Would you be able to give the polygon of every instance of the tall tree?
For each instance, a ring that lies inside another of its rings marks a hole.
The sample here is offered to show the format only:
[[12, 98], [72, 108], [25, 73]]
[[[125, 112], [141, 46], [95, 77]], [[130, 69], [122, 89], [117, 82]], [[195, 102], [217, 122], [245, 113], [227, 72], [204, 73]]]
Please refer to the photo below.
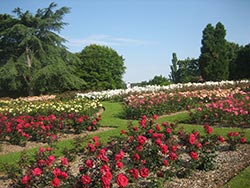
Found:
[[235, 43], [231, 42], [227, 42], [227, 56], [229, 63], [229, 80], [233, 80], [237, 79], [237, 72], [236, 68], [237, 68], [236, 60], [238, 56], [239, 52], [242, 48], [242, 47]]
[[55, 10], [57, 5], [55, 3], [51, 3], [48, 8], [38, 9], [35, 15], [32, 15], [29, 11], [23, 12], [20, 8], [16, 8], [13, 12], [16, 13], [17, 17], [12, 17], [9, 15], [0, 15], [0, 58], [0, 82], [1, 84], [0, 89], [24, 93], [27, 91], [28, 95], [32, 95], [36, 92], [38, 94], [42, 92], [53, 92], [52, 88], [59, 90], [76, 89], [80, 88], [85, 83], [80, 79], [73, 75], [75, 70], [73, 67], [69, 68], [69, 64], [74, 64], [74, 62], [70, 62], [65, 58], [65, 54], [69, 54], [62, 43], [66, 41], [57, 34], [67, 24], [62, 21], [64, 15], [69, 12], [69, 8], [65, 7]]
[[227, 43], [225, 39], [226, 33], [226, 31], [222, 23], [218, 22], [215, 28], [210, 24], [209, 23], [203, 31], [202, 45], [201, 50], [201, 54], [199, 58], [199, 66], [203, 79], [208, 80], [218, 81], [223, 80], [227, 80], [229, 75], [229, 63], [227, 57]]
[[170, 67], [171, 71], [169, 76], [171, 81], [174, 83], [179, 83], [180, 81], [180, 77], [178, 69], [179, 69], [178, 66], [178, 61], [176, 53], [172, 53], [172, 65]]
[[236, 59], [236, 73], [235, 75], [236, 79], [249, 79], [250, 77], [250, 44], [247, 45], [243, 47], [239, 50], [238, 55]]
[[118, 54], [115, 50], [106, 46], [102, 46], [94, 44], [87, 46], [80, 52], [76, 55], [81, 59], [82, 63], [78, 69], [80, 70], [78, 76], [83, 79], [86, 83], [86, 89], [98, 90], [105, 89], [112, 89], [121, 88], [125, 87], [125, 83], [123, 82], [122, 77], [125, 72], [126, 67], [124, 65], [124, 61], [123, 57]]

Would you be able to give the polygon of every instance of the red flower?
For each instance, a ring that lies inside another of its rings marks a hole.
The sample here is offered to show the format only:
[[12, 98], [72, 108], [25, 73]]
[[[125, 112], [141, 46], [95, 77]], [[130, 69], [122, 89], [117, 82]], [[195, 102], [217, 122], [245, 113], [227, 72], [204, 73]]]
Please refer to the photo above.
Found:
[[68, 166], [68, 159], [66, 158], [61, 158], [61, 164], [65, 166]]
[[135, 168], [131, 169], [130, 168], [129, 172], [133, 177], [134, 179], [138, 179], [139, 175], [139, 171]]
[[97, 123], [96, 119], [95, 121], [94, 119], [92, 122], [92, 125], [96, 125]]
[[163, 162], [164, 166], [168, 166], [169, 164], [168, 160], [163, 160]]
[[147, 139], [147, 138], [143, 136], [139, 136], [138, 135], [137, 140], [140, 145], [144, 145]]
[[121, 169], [123, 168], [123, 163], [119, 161], [117, 161], [116, 164], [117, 167]]
[[169, 154], [169, 159], [172, 160], [176, 160], [178, 157], [176, 153], [172, 152]]
[[195, 142], [196, 140], [196, 138], [194, 134], [190, 134], [189, 137], [189, 142], [192, 146]]
[[61, 174], [61, 170], [59, 168], [55, 168], [53, 172], [54, 176], [59, 177]]
[[84, 122], [83, 121], [83, 117], [79, 117], [81, 118], [77, 118], [77, 122], [80, 123]]
[[225, 141], [224, 137], [220, 136], [219, 135], [218, 140], [223, 143]]
[[139, 161], [140, 159], [139, 153], [138, 155], [137, 153], [133, 155], [133, 159], [136, 161]]
[[159, 147], [161, 148], [161, 152], [164, 154], [166, 154], [168, 151], [168, 146], [164, 144], [163, 144]]
[[124, 157], [124, 153], [121, 149], [120, 152], [121, 153], [116, 154], [115, 159], [116, 161], [120, 160]]
[[56, 177], [51, 181], [52, 186], [55, 187], [59, 187], [60, 185], [60, 179]]
[[149, 170], [147, 168], [143, 167], [140, 169], [140, 175], [142, 178], [146, 178], [148, 176], [149, 172]]
[[85, 163], [88, 168], [92, 168], [93, 166], [93, 161], [90, 159], [88, 159], [88, 161], [87, 159]]
[[96, 136], [93, 136], [92, 140], [95, 142], [98, 142], [99, 140], [100, 139]]
[[166, 133], [169, 134], [171, 133], [171, 128], [166, 128]]
[[174, 153], [175, 152], [177, 151], [177, 146], [172, 146], [171, 149]]
[[42, 174], [42, 170], [40, 168], [36, 168], [32, 170], [32, 174], [35, 176], [38, 176]]
[[202, 144], [200, 142], [196, 144], [196, 148], [201, 148], [202, 146]]
[[159, 124], [156, 124], [156, 130], [160, 131], [161, 129]]
[[126, 134], [126, 130], [121, 130], [121, 134]]
[[190, 154], [190, 157], [195, 160], [198, 159], [198, 153], [192, 151]]
[[81, 180], [82, 184], [86, 185], [91, 183], [91, 178], [87, 175], [83, 175], [81, 178]]
[[31, 178], [27, 175], [26, 175], [24, 176], [23, 176], [22, 180], [22, 184], [28, 184], [28, 183], [30, 179]]
[[116, 181], [116, 182], [119, 186], [124, 187], [128, 185], [128, 179], [125, 175], [121, 174], [118, 174]]
[[246, 138], [245, 137], [241, 137], [240, 140], [241, 143], [245, 143], [246, 142]]
[[152, 118], [155, 120], [159, 119], [158, 118], [158, 116], [154, 114]]

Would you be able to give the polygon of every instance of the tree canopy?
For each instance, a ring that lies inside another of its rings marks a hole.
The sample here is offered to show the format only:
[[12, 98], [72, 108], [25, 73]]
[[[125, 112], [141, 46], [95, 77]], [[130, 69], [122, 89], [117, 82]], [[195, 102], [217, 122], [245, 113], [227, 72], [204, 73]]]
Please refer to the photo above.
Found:
[[85, 89], [94, 90], [112, 89], [121, 88], [125, 87], [124, 81], [123, 83], [122, 77], [125, 72], [126, 67], [124, 65], [124, 61], [123, 57], [119, 55], [116, 51], [109, 47], [94, 44], [87, 46], [79, 53], [77, 55], [82, 61], [81, 65], [78, 67], [79, 71], [78, 76], [86, 82], [86, 86]]
[[40, 9], [37, 10], [35, 15], [33, 15], [28, 11], [22, 12], [21, 8], [17, 8], [13, 11], [17, 17], [13, 17], [7, 14], [1, 14], [0, 17], [0, 85], [0, 92], [18, 92], [22, 95], [31, 95], [49, 92], [58, 92], [70, 89], [79, 89], [85, 84], [83, 80], [75, 76], [77, 63], [81, 62], [66, 50], [64, 45], [65, 39], [58, 35], [58, 32], [67, 24], [62, 21], [64, 15], [69, 12], [69, 8], [65, 7], [55, 10], [57, 6], [55, 3], [51, 3], [48, 8]]
[[226, 34], [226, 31], [222, 23], [218, 22], [215, 28], [210, 24], [209, 23], [203, 31], [202, 45], [201, 50], [201, 54], [199, 58], [199, 68], [203, 79], [207, 80], [218, 81], [223, 80], [227, 80], [229, 75], [229, 62], [227, 58], [227, 42], [225, 38]]

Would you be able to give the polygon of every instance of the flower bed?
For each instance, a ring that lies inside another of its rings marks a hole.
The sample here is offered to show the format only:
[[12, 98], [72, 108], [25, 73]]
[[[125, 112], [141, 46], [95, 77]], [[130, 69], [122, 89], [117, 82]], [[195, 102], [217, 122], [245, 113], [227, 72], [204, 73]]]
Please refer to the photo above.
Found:
[[204, 104], [199, 107], [194, 111], [190, 113], [191, 119], [191, 121], [195, 123], [202, 124], [206, 122], [210, 123], [212, 125], [226, 126], [233, 127], [239, 127], [243, 128], [250, 127], [250, 115], [249, 117], [250, 109], [250, 93], [242, 93], [240, 94], [236, 94], [228, 96], [226, 99], [218, 100], [211, 103], [205, 104]]
[[206, 89], [200, 90], [190, 91], [170, 93], [162, 92], [147, 93], [143, 94], [131, 95], [125, 98], [124, 101], [125, 105], [124, 106], [124, 116], [128, 119], [135, 119], [140, 117], [143, 115], [149, 115], [156, 114], [160, 115], [172, 112], [176, 112], [188, 109], [193, 108], [201, 103], [205, 103], [218, 100], [223, 99], [230, 95], [234, 94], [238, 94], [242, 95], [247, 94], [241, 90], [239, 87], [232, 89], [219, 89], [221, 88], [210, 90], [204, 90]]
[[[81, 157], [81, 162], [79, 166], [79, 172], [75, 175], [69, 170], [70, 164], [66, 156], [56, 159], [51, 148], [41, 148], [36, 155], [35, 161], [28, 163], [27, 156], [22, 158], [19, 168], [15, 168], [13, 179], [13, 186], [22, 187], [98, 187], [106, 188], [111, 187], [163, 187], [164, 181], [172, 177], [184, 177], [189, 175], [194, 170], [210, 170], [214, 168], [215, 163], [216, 151], [225, 146], [225, 141], [223, 137], [212, 134], [213, 130], [208, 124], [204, 125], [205, 136], [201, 136], [199, 132], [186, 133], [181, 129], [177, 129], [176, 125], [165, 122], [160, 125], [155, 123], [156, 115], [151, 120], [144, 116], [139, 120], [139, 125], [130, 124], [127, 131], [121, 130], [122, 137], [111, 138], [109, 143], [104, 145], [99, 141], [98, 137], [93, 137], [92, 141], [83, 149], [78, 150]], [[234, 140], [233, 145], [237, 142], [245, 143], [244, 136], [238, 140]]]
[[30, 100], [22, 99], [3, 100], [0, 109], [0, 140], [19, 145], [25, 145], [27, 141], [46, 142], [56, 141], [58, 133], [71, 133], [78, 134], [84, 131], [95, 131], [99, 125], [100, 118], [95, 115], [102, 105], [97, 100], [93, 100], [78, 98], [67, 100], [50, 100], [40, 101], [41, 97]]
[[167, 86], [148, 85], [148, 86], [143, 87], [139, 87], [137, 86], [132, 88], [124, 89], [118, 89], [112, 90], [100, 91], [85, 93], [77, 93], [77, 96], [84, 98], [94, 99], [105, 100], [110, 100], [115, 99], [121, 101], [124, 99], [122, 98], [129, 96], [127, 95], [136, 94], [148, 93], [164, 91], [164, 92], [185, 91], [200, 90], [204, 89], [207, 90], [211, 90], [217, 88], [234, 88], [238, 87], [243, 88], [249, 88], [249, 81], [247, 80], [242, 80], [240, 81], [233, 81], [209, 82], [199, 83], [171, 84]]

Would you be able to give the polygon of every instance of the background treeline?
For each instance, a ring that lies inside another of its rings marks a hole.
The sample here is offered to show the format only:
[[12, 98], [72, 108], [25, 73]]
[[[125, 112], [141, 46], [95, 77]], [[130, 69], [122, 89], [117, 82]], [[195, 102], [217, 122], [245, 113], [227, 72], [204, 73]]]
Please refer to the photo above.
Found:
[[[64, 7], [57, 9], [56, 3], [51, 3], [48, 8], [38, 9], [34, 15], [28, 11], [23, 12], [19, 7], [13, 11], [16, 16], [12, 16], [8, 14], [0, 14], [0, 97], [5, 96], [17, 97], [21, 96], [47, 94], [76, 90], [86, 91], [125, 88], [126, 85], [122, 79], [126, 69], [124, 62], [124, 58], [120, 55], [112, 48], [93, 44], [85, 47], [80, 53], [70, 53], [63, 44], [66, 40], [58, 34], [68, 23], [63, 22], [63, 16], [71, 11], [68, 7]], [[209, 23], [203, 31], [202, 45], [200, 57], [196, 58], [188, 58], [184, 60], [179, 60], [174, 52], [172, 58], [171, 72], [168, 79], [161, 75], [140, 83], [131, 83], [131, 86], [158, 85], [167, 85], [171, 83], [178, 83], [204, 81], [211, 80], [216, 81], [232, 79], [250, 79], [250, 45], [242, 46], [225, 40], [226, 31], [222, 23], [218, 22], [215, 27]]]

